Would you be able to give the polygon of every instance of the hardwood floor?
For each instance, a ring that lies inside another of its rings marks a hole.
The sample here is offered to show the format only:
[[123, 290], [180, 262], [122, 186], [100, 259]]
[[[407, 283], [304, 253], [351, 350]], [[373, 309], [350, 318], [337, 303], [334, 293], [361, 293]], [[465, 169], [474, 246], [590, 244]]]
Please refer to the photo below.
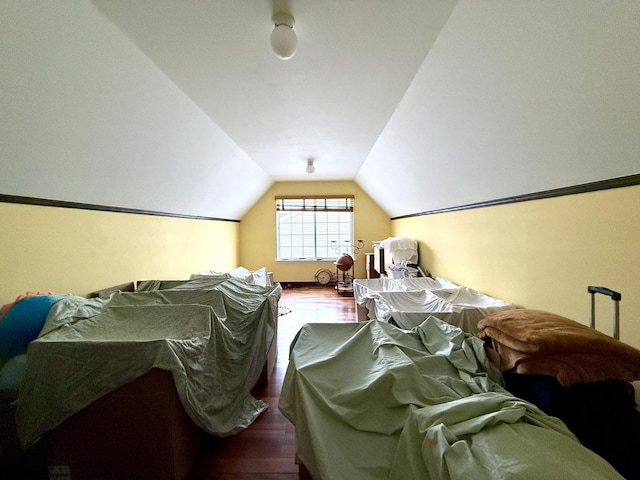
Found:
[[253, 395], [269, 404], [269, 408], [246, 430], [234, 436], [225, 438], [207, 437], [203, 446], [191, 469], [187, 480], [298, 480], [298, 467], [295, 463], [295, 441], [294, 428], [278, 410], [278, 402], [283, 380], [288, 363], [288, 353], [290, 344], [295, 335], [304, 324], [318, 322], [356, 322], [354, 297], [338, 295], [335, 289], [330, 287], [297, 287], [283, 290], [280, 306], [291, 311], [279, 317], [278, 332], [278, 359], [268, 385], [254, 389]]

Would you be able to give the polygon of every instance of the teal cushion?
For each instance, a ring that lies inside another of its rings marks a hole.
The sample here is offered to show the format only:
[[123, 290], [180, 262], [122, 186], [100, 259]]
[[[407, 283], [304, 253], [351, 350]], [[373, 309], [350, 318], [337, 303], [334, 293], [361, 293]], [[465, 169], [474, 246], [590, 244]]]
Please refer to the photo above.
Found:
[[37, 337], [41, 330], [52, 306], [64, 297], [63, 295], [38, 295], [24, 298], [15, 304], [6, 314], [0, 322], [0, 355], [7, 357], [12, 357], [16, 355], [26, 353], [28, 344]]

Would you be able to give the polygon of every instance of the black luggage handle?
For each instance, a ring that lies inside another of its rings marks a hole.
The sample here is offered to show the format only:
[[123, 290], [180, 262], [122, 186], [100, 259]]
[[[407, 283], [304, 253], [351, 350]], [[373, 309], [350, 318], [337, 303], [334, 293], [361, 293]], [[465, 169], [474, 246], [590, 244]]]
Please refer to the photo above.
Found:
[[620, 293], [604, 287], [594, 286], [588, 286], [588, 291], [591, 295], [590, 327], [595, 329], [595, 294], [598, 293], [611, 297], [613, 301], [613, 338], [619, 339], [619, 303], [621, 299], [621, 295]]
[[620, 301], [621, 299], [621, 293], [612, 290], [604, 287], [592, 286], [588, 286], [588, 293], [593, 294], [598, 293], [603, 294], [609, 296], [615, 301]]

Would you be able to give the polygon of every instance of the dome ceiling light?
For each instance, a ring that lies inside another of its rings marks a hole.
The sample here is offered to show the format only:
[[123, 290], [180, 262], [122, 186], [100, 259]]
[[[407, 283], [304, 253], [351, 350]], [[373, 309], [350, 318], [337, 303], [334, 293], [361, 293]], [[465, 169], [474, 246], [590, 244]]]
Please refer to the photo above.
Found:
[[311, 174], [315, 172], [314, 160], [315, 159], [311, 158], [307, 160], [307, 164], [306, 171], [307, 173]]
[[293, 16], [285, 12], [280, 12], [272, 15], [272, 20], [275, 26], [271, 34], [270, 40], [272, 49], [276, 56], [281, 59], [286, 60], [291, 58], [295, 55], [297, 46], [297, 36], [294, 30], [293, 31], [294, 20]]

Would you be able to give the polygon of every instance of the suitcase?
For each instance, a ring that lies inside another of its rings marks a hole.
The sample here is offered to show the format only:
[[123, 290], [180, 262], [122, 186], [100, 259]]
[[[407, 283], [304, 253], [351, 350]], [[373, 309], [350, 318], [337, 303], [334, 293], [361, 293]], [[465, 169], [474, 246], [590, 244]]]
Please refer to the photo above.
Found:
[[[564, 387], [553, 376], [519, 374], [503, 372], [506, 387], [511, 393], [536, 405], [547, 414], [561, 419], [580, 441], [585, 446], [604, 458], [622, 475], [628, 480], [640, 480], [640, 463], [637, 459], [640, 442], [640, 413], [636, 409], [634, 388], [626, 381], [611, 379], [587, 383], [579, 383]], [[619, 305], [621, 294], [605, 287], [589, 286], [588, 291], [591, 295], [591, 304], [590, 327], [595, 328], [595, 294], [601, 294], [611, 297], [613, 304], [614, 338], [619, 339]]]
[[590, 328], [595, 328], [595, 295], [599, 293], [611, 297], [613, 304], [613, 336], [615, 339], [619, 339], [619, 303], [621, 300], [621, 295], [620, 293], [604, 287], [594, 286], [588, 286], [588, 292], [591, 296]]

